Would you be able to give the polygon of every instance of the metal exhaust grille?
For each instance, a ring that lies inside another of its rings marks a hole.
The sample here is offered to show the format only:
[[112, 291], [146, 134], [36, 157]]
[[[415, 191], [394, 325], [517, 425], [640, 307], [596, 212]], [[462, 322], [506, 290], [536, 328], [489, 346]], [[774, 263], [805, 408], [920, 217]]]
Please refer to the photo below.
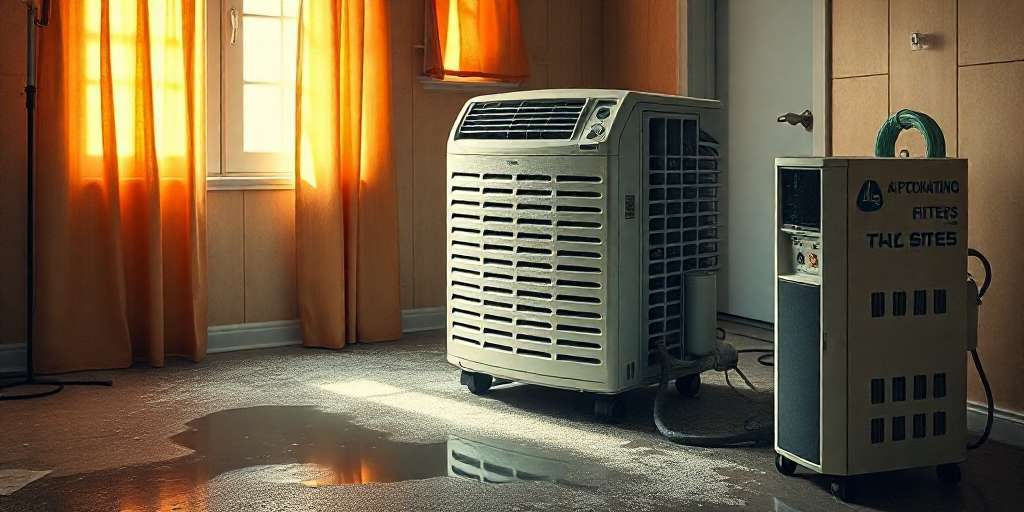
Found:
[[560, 99], [554, 100], [497, 101], [473, 103], [465, 115], [455, 137], [459, 139], [571, 139], [586, 104], [585, 99]]
[[714, 139], [700, 130], [697, 116], [656, 114], [645, 117], [644, 163], [647, 186], [647, 236], [645, 249], [647, 286], [646, 323], [648, 331], [648, 366], [657, 365], [657, 344], [663, 339], [670, 352], [677, 357], [683, 357], [683, 327], [682, 323], [683, 275], [689, 271], [717, 269], [718, 265], [719, 233], [718, 188], [719, 184], [718, 145]]
[[607, 329], [605, 263], [607, 218], [605, 173], [604, 169], [578, 168], [563, 164], [543, 165], [532, 159], [520, 158], [520, 167], [513, 171], [450, 168], [448, 198], [449, 310], [451, 341], [467, 348], [504, 353], [509, 357], [528, 358], [533, 368], [548, 375], [564, 375], [565, 366], [595, 369], [604, 364]]

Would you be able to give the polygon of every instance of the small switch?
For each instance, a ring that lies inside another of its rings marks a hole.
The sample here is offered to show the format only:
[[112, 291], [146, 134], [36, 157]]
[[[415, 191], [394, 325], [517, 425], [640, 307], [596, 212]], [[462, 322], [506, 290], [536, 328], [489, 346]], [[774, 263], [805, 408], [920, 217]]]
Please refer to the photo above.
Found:
[[610, 109], [606, 107], [600, 107], [596, 112], [596, 116], [597, 118], [602, 120], [607, 118], [610, 114]]

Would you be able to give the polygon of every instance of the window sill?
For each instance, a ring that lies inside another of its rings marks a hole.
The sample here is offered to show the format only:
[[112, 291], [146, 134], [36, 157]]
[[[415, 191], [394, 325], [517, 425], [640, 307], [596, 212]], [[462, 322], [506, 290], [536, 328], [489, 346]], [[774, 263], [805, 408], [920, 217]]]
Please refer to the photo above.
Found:
[[251, 175], [247, 176], [207, 176], [207, 191], [234, 190], [292, 190], [295, 188], [294, 177], [278, 175], [274, 176], [265, 176]]
[[419, 81], [426, 90], [472, 91], [490, 90], [505, 91], [517, 90], [521, 88], [522, 84], [518, 82], [484, 81], [458, 80], [442, 80], [429, 76], [422, 75], [418, 77]]

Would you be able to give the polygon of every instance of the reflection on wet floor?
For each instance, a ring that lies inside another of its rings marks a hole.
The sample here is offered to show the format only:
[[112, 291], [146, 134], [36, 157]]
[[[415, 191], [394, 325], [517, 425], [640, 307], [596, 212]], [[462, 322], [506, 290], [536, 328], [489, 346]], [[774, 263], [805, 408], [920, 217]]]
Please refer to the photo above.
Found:
[[449, 476], [489, 483], [506, 483], [518, 481], [546, 481], [577, 487], [595, 485], [605, 472], [599, 467], [569, 463], [548, 452], [542, 454], [497, 440], [483, 442], [452, 436], [445, 442], [426, 444], [393, 441], [387, 434], [356, 425], [346, 416], [325, 412], [313, 407], [266, 406], [220, 411], [188, 423], [188, 429], [170, 439], [195, 453], [169, 461], [57, 478], [43, 479], [15, 494], [19, 498], [32, 500], [46, 510], [207, 510], [208, 482], [231, 471], [248, 471], [273, 484], [295, 484], [309, 487], [392, 482]]

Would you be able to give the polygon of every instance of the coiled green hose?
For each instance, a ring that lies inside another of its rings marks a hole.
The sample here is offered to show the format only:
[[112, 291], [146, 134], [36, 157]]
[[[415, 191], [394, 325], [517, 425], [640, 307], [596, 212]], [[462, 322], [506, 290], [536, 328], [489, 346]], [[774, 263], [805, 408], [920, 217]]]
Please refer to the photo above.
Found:
[[901, 131], [914, 128], [920, 131], [926, 142], [928, 158], [946, 158], [945, 140], [941, 129], [933, 118], [923, 113], [908, 109], [902, 109], [887, 119], [878, 132], [875, 143], [875, 157], [894, 157], [896, 141]]

